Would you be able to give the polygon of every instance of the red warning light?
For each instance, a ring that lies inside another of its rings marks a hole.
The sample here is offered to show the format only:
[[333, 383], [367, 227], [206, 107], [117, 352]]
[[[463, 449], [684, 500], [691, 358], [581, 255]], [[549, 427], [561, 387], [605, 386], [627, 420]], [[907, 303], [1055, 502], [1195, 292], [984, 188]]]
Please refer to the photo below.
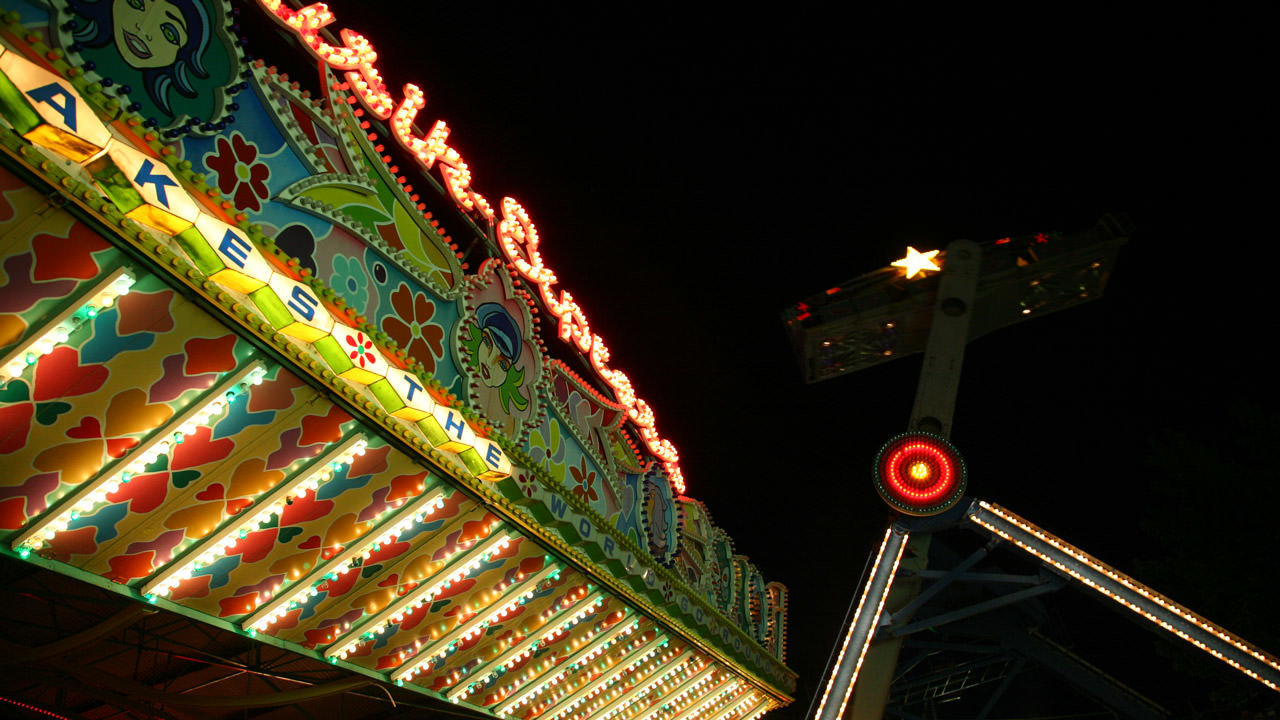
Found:
[[959, 453], [946, 439], [930, 433], [912, 432], [893, 437], [881, 450], [876, 459], [874, 477], [877, 491], [886, 502], [899, 511], [910, 515], [923, 516], [940, 513], [954, 505], [963, 494], [967, 480], [965, 466]]

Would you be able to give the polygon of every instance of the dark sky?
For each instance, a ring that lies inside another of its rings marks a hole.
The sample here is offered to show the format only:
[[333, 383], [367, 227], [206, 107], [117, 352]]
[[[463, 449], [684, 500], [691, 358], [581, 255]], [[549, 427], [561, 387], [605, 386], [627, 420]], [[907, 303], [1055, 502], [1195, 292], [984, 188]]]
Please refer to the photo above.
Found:
[[[681, 455], [688, 487], [766, 575], [791, 587], [789, 664], [803, 676], [796, 704], [775, 718], [803, 717], [867, 554], [873, 550], [889, 515], [868, 481], [873, 454], [890, 435], [905, 429], [919, 368], [919, 356], [815, 385], [804, 385], [778, 316], [786, 305], [899, 258], [908, 244], [934, 250], [961, 236], [979, 241], [1024, 233], [1085, 230], [1105, 212], [1127, 211], [1138, 226], [1101, 301], [995, 334], [969, 346], [952, 436], [971, 467], [970, 494], [1001, 503], [1142, 580], [1144, 567], [1175, 585], [1158, 588], [1274, 651], [1278, 634], [1262, 599], [1274, 590], [1276, 472], [1267, 456], [1276, 434], [1274, 353], [1262, 348], [1273, 327], [1269, 208], [1275, 206], [1264, 97], [1273, 94], [1261, 24], [1247, 18], [1082, 16], [1039, 6], [1023, 14], [974, 16], [967, 7], [944, 16], [891, 17], [846, 5], [839, 13], [795, 3], [718, 11], [646, 4], [478, 9], [463, 3], [422, 5], [400, 17], [376, 2], [329, 2], [339, 21], [373, 40], [388, 84], [417, 83], [428, 96], [419, 124], [446, 119], [483, 195], [518, 197], [538, 225], [544, 258], [583, 307]], [[1223, 704], [1214, 660], [1193, 658], [1186, 676], [1157, 646], [1174, 646], [1076, 589], [1055, 596], [1078, 653], [1183, 716]]]

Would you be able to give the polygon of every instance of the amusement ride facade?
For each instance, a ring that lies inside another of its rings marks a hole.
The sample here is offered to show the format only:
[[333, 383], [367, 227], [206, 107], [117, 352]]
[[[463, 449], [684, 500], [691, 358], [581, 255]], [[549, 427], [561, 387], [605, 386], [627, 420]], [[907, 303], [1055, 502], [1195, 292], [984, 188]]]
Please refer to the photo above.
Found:
[[[0, 25], [0, 283], [0, 511], [7, 613], [24, 624], [6, 635], [7, 707], [58, 717], [98, 717], [109, 709], [161, 717], [229, 717], [290, 704], [318, 716], [393, 714], [408, 706], [495, 717], [642, 720], [751, 720], [792, 701], [796, 677], [785, 665], [787, 590], [766, 580], [686, 490], [675, 446], [659, 433], [654, 415], [540, 255], [534, 222], [512, 197], [492, 203], [480, 194], [443, 121], [426, 123], [421, 89], [389, 90], [379, 77], [374, 46], [317, 5], [211, 0], [5, 0]], [[240, 26], [275, 24], [294, 44], [254, 46]], [[318, 68], [318, 76], [292, 80], [269, 63], [275, 53]]]

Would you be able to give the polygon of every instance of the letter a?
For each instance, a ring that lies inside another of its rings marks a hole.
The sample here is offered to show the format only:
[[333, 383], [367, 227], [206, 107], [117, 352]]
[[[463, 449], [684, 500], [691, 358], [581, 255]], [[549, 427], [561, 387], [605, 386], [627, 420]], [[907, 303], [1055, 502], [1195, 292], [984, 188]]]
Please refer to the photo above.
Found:
[[63, 118], [67, 128], [73, 132], [77, 130], [76, 113], [76, 97], [56, 83], [50, 83], [41, 87], [28, 91], [27, 95], [36, 101], [45, 103], [58, 112]]

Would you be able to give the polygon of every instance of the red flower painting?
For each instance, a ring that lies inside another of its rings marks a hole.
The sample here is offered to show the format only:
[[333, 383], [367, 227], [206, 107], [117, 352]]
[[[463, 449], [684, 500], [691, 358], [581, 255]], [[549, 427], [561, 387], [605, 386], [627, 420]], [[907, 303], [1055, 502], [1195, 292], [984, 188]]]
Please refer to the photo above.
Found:
[[261, 201], [266, 200], [269, 194], [266, 182], [270, 175], [270, 168], [266, 163], [258, 162], [258, 148], [237, 131], [232, 133], [229, 139], [221, 136], [216, 139], [216, 153], [205, 155], [205, 163], [216, 175], [218, 189], [224, 195], [230, 196], [236, 208], [256, 212], [261, 211]]
[[436, 359], [443, 356], [444, 328], [430, 322], [435, 313], [435, 306], [423, 292], [415, 293], [403, 282], [392, 294], [391, 303], [396, 315], [386, 317], [382, 321], [383, 330], [402, 348], [411, 356], [422, 362], [428, 371], [434, 371]]
[[353, 348], [348, 353], [350, 358], [363, 368], [367, 364], [373, 364], [375, 361], [371, 354], [373, 345], [372, 341], [368, 339], [361, 333], [356, 333], [354, 336], [350, 335], [346, 337], [347, 344]]
[[588, 469], [584, 459], [580, 459], [579, 467], [569, 466], [570, 473], [576, 484], [571, 489], [574, 494], [583, 499], [593, 503], [599, 502], [599, 496], [595, 488], [596, 473]]

